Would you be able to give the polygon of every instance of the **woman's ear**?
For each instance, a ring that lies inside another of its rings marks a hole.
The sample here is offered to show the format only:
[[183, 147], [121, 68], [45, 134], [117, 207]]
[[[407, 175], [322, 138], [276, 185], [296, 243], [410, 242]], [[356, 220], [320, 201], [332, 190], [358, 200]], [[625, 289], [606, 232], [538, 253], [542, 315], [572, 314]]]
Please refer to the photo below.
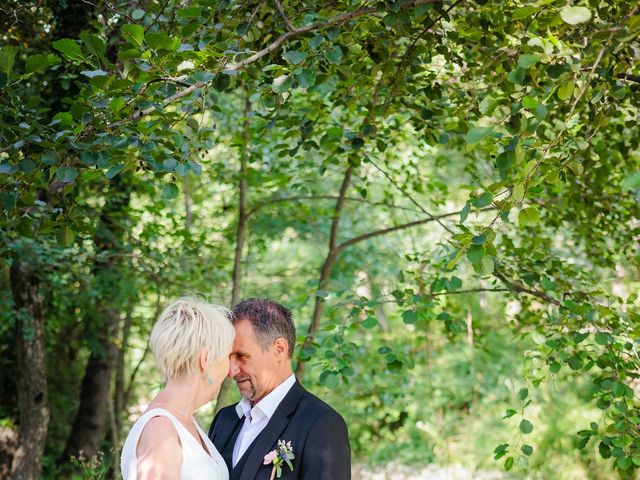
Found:
[[201, 371], [205, 371], [208, 363], [208, 350], [207, 348], [203, 348], [200, 353], [199, 362], [200, 369]]

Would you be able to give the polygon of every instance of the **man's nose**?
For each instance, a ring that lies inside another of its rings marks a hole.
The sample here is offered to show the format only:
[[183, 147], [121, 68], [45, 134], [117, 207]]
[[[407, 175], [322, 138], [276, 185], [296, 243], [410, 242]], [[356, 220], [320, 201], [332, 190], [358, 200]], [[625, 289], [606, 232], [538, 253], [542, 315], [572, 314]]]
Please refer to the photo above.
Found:
[[228, 377], [232, 379], [239, 373], [239, 369], [236, 361], [232, 360], [231, 359], [229, 368]]

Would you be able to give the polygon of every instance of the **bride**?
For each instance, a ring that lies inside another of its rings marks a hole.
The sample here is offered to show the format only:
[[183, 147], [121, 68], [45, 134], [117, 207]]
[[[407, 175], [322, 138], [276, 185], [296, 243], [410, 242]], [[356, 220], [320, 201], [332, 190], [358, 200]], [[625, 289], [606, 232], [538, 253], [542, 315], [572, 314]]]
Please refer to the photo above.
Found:
[[229, 356], [234, 337], [234, 330], [229, 318], [230, 313], [226, 308], [191, 299], [183, 298], [168, 306], [159, 317], [151, 332], [150, 345], [158, 365], [166, 380], [166, 385], [150, 403], [146, 411], [134, 424], [123, 446], [121, 464], [123, 480], [177, 479], [186, 480], [198, 479], [229, 480], [228, 470], [222, 457], [194, 419], [194, 410], [213, 400], [229, 370]]

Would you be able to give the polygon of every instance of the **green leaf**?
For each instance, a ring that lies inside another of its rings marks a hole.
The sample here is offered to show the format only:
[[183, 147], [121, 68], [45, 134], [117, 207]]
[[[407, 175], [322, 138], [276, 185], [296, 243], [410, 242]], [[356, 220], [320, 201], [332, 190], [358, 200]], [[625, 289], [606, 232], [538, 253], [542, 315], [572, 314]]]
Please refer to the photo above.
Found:
[[167, 50], [174, 51], [178, 49], [180, 45], [180, 40], [176, 38], [171, 37], [167, 34], [163, 32], [150, 32], [146, 34], [145, 38], [149, 47], [155, 50]]
[[124, 39], [131, 44], [138, 47], [142, 47], [144, 39], [144, 29], [141, 25], [127, 24], [122, 26], [121, 33]]
[[525, 193], [525, 188], [523, 184], [519, 183], [514, 185], [512, 192], [512, 200], [517, 203], [519, 203], [523, 200]]
[[473, 144], [478, 142], [492, 133], [493, 133], [493, 127], [474, 127], [468, 131], [465, 137], [465, 142], [468, 144]]
[[524, 227], [536, 225], [539, 221], [540, 217], [539, 213], [536, 207], [528, 207], [523, 209], [519, 212], [518, 219], [520, 226]]
[[273, 92], [281, 94], [289, 90], [293, 82], [292, 78], [287, 75], [281, 75], [273, 80], [272, 87]]
[[416, 323], [418, 319], [417, 314], [415, 311], [411, 310], [407, 310], [402, 313], [402, 319], [405, 324], [414, 324]]
[[98, 69], [99, 70], [86, 71], [86, 70], [81, 72], [81, 74], [91, 78], [103, 76], [107, 76], [108, 72]]
[[471, 203], [467, 202], [463, 208], [460, 212], [460, 223], [464, 223], [468, 217], [469, 211], [470, 213]]
[[316, 49], [324, 42], [324, 37], [320, 35], [315, 35], [315, 36], [311, 38], [308, 42], [309, 47], [315, 50]]
[[59, 156], [57, 152], [53, 151], [46, 151], [48, 152], [44, 152], [41, 156], [41, 160], [43, 164], [48, 165], [53, 165], [58, 162], [59, 158]]
[[528, 396], [529, 392], [527, 388], [523, 388], [519, 390], [518, 394], [518, 398], [521, 400], [525, 400]]
[[174, 199], [178, 196], [179, 192], [178, 188], [175, 184], [171, 183], [163, 186], [161, 196], [163, 200], [170, 200]]
[[484, 249], [482, 245], [472, 245], [467, 252], [467, 258], [470, 262], [474, 264], [478, 264], [482, 261], [484, 254]]
[[484, 256], [481, 262], [479, 273], [481, 276], [485, 276], [490, 275], [493, 273], [494, 269], [494, 260], [489, 256]]
[[638, 171], [626, 177], [625, 177], [621, 183], [621, 187], [626, 190], [640, 189], [640, 171]]
[[594, 337], [595, 340], [597, 344], [602, 345], [607, 345], [611, 343], [611, 338], [610, 334], [603, 332], [597, 332]]
[[57, 41], [53, 42], [53, 46], [56, 50], [60, 51], [63, 56], [69, 60], [79, 62], [86, 62], [86, 58], [83, 56], [81, 48], [79, 44], [74, 40], [65, 38]]
[[106, 46], [104, 42], [101, 38], [94, 34], [82, 33], [80, 37], [86, 47], [95, 57], [99, 59], [103, 59], [105, 55], [106, 51]]
[[513, 409], [507, 409], [503, 418], [509, 418], [513, 416], [517, 413], [517, 411]]
[[488, 206], [492, 203], [493, 197], [492, 193], [487, 191], [486, 190], [483, 194], [474, 199], [473, 203], [473, 207], [474, 206], [478, 208], [483, 208]]
[[617, 458], [616, 462], [616, 466], [620, 469], [622, 470], [626, 470], [630, 468], [632, 464], [632, 458], [627, 456], [625, 456]]
[[564, 22], [571, 25], [575, 25], [586, 22], [590, 20], [592, 15], [590, 10], [588, 8], [580, 6], [573, 6], [567, 5], [561, 9], [560, 14], [561, 17]]
[[325, 57], [330, 63], [335, 64], [339, 64], [343, 57], [343, 53], [341, 47], [338, 45], [334, 45], [332, 48], [324, 52]]
[[308, 53], [294, 50], [290, 50], [282, 54], [282, 58], [292, 65], [297, 65], [303, 62], [307, 58], [307, 54]]
[[572, 94], [574, 89], [574, 83], [570, 81], [564, 83], [558, 88], [557, 93], [558, 98], [563, 101], [571, 97]]
[[7, 210], [11, 210], [16, 207], [17, 196], [17, 192], [0, 192], [0, 204], [2, 204], [3, 209], [9, 211]]
[[30, 159], [26, 158], [26, 159], [21, 160], [19, 164], [22, 171], [26, 173], [30, 173], [34, 171], [36, 169], [36, 165], [34, 161]]
[[519, 427], [520, 431], [525, 434], [529, 434], [533, 431], [533, 427], [532, 423], [525, 419], [524, 419], [520, 422]]
[[18, 47], [8, 46], [0, 48], [0, 73], [4, 73], [8, 77], [12, 74], [15, 58], [18, 51]]
[[369, 316], [361, 323], [361, 326], [366, 329], [371, 329], [377, 326], [378, 322], [376, 318]]
[[329, 40], [333, 41], [337, 39], [340, 35], [340, 29], [336, 27], [330, 27], [332, 28], [328, 28], [325, 32], [325, 34]]
[[78, 175], [77, 169], [72, 167], [62, 167], [57, 170], [56, 174], [59, 180], [64, 183], [69, 183], [74, 181]]
[[190, 166], [187, 164], [178, 164], [175, 168], [174, 170], [176, 174], [180, 177], [184, 177], [188, 174], [190, 170]]
[[494, 450], [494, 460], [498, 460], [504, 456], [508, 452], [509, 444], [499, 444]]
[[484, 233], [481, 234], [476, 236], [475, 235], [472, 239], [472, 243], [475, 245], [479, 245], [483, 244], [486, 241], [487, 235]]
[[576, 176], [581, 176], [584, 172], [584, 165], [574, 160], [569, 163], [568, 166]]
[[25, 69], [26, 73], [34, 73], [46, 70], [52, 64], [49, 57], [45, 55], [34, 55], [27, 57], [26, 62]]
[[506, 471], [508, 471], [512, 469], [514, 461], [514, 458], [512, 457], [508, 457], [505, 462], [504, 467]]
[[536, 55], [530, 54], [522, 54], [518, 59], [518, 66], [525, 68], [525, 69], [536, 64], [538, 61], [539, 63], [539, 59]]
[[538, 106], [538, 102], [534, 98], [527, 96], [525, 96], [522, 101], [522, 103], [523, 107], [529, 110], [533, 110], [534, 109]]
[[513, 13], [512, 18], [517, 20], [518, 19], [526, 18], [537, 12], [538, 10], [535, 6], [529, 5], [519, 8]]
[[131, 16], [134, 20], [138, 20], [142, 19], [145, 15], [145, 11], [139, 8], [137, 8], [132, 11]]
[[507, 76], [508, 81], [515, 84], [523, 84], [525, 79], [526, 70], [524, 67], [520, 66], [519, 67], [511, 71]]
[[337, 373], [330, 371], [324, 370], [320, 376], [319, 381], [326, 386], [331, 389], [336, 388], [339, 384], [339, 378]]
[[306, 88], [312, 87], [316, 83], [315, 71], [309, 69], [305, 69], [300, 73], [295, 76], [301, 87]]
[[75, 233], [72, 229], [65, 225], [60, 228], [56, 234], [58, 242], [63, 246], [68, 247], [72, 245], [75, 238]]
[[105, 175], [108, 179], [112, 179], [126, 167], [122, 164], [118, 164], [110, 168]]
[[521, 451], [522, 451], [524, 455], [530, 456], [533, 452], [533, 447], [529, 445], [525, 444], [523, 446], [522, 444]]

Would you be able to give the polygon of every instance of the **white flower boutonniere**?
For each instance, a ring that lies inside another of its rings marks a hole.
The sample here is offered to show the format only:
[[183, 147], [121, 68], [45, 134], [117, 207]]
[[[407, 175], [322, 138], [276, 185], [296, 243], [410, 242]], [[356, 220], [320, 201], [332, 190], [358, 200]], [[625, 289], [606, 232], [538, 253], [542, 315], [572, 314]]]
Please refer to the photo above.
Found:
[[282, 474], [282, 464], [286, 463], [293, 472], [293, 466], [291, 460], [295, 459], [291, 442], [286, 442], [282, 440], [278, 440], [276, 448], [264, 456], [263, 464], [266, 465], [272, 464], [272, 469], [270, 479], [271, 480], [275, 478], [280, 478]]

